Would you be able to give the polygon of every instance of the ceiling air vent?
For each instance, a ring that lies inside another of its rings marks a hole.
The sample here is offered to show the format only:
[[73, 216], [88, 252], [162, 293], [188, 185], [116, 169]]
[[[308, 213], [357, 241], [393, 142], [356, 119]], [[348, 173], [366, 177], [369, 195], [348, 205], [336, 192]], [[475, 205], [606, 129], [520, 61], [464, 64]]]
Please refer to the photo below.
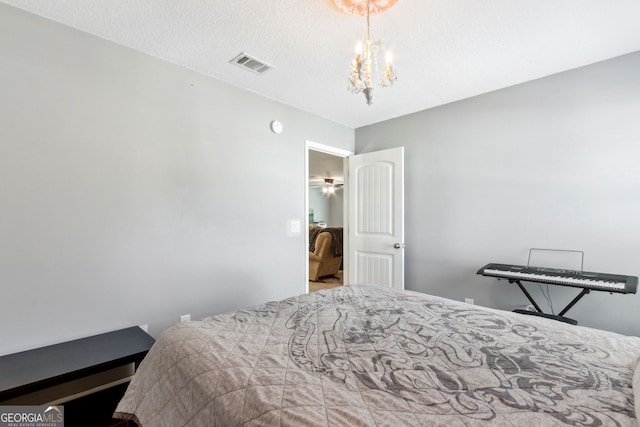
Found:
[[257, 74], [262, 74], [274, 68], [265, 62], [245, 53], [241, 53], [229, 62]]

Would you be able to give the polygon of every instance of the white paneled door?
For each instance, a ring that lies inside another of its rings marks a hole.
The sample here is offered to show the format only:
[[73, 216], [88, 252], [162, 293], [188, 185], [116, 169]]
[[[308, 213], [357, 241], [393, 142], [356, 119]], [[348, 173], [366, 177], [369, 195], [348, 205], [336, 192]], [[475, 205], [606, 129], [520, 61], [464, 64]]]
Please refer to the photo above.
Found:
[[349, 266], [348, 270], [349, 284], [365, 284], [404, 289], [404, 147], [356, 155], [349, 157], [349, 174], [348, 185], [349, 209], [348, 254]]

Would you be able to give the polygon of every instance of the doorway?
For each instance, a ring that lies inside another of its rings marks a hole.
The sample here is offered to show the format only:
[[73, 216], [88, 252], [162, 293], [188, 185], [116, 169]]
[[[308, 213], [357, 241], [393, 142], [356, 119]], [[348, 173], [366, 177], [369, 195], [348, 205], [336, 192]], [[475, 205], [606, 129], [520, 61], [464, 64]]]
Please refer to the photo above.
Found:
[[[308, 231], [305, 240], [307, 249], [314, 249], [314, 253], [306, 257], [307, 292], [339, 286], [343, 284], [347, 275], [344, 269], [348, 245], [348, 233], [344, 232], [348, 220], [347, 209], [347, 192], [345, 168], [346, 164], [345, 159], [354, 153], [349, 151], [308, 141], [306, 145], [305, 174], [305, 211], [308, 215]], [[330, 241], [342, 242], [341, 248], [342, 260], [337, 260], [336, 253], [332, 253], [326, 248], [322, 249], [322, 243], [328, 239], [327, 234], [331, 235]], [[316, 250], [316, 242], [321, 243]], [[319, 241], [319, 235], [323, 235]]]

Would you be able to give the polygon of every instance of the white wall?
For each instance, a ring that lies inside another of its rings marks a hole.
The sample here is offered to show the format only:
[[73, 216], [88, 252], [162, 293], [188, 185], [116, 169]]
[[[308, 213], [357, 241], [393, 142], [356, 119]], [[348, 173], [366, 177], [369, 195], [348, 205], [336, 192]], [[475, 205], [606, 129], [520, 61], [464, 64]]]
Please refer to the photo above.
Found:
[[[305, 223], [305, 140], [354, 151], [353, 130], [190, 71], [5, 5], [0, 3], [0, 287], [0, 355], [136, 324], [148, 324], [155, 335], [187, 313], [196, 318], [305, 292], [305, 235], [287, 236], [287, 220], [294, 218]], [[282, 135], [271, 134], [268, 123], [275, 118], [285, 124]]]
[[[528, 302], [516, 286], [475, 275], [476, 271], [489, 261], [525, 265], [530, 247], [584, 250], [586, 270], [633, 275], [640, 274], [640, 52], [619, 58], [356, 130], [356, 153], [362, 153], [403, 145], [406, 149], [406, 288], [457, 299], [472, 297], [479, 304], [511, 310]], [[640, 295], [624, 295], [593, 292], [568, 312], [567, 316], [577, 319], [581, 324], [640, 336]], [[551, 285], [551, 293], [557, 313], [579, 290]]]

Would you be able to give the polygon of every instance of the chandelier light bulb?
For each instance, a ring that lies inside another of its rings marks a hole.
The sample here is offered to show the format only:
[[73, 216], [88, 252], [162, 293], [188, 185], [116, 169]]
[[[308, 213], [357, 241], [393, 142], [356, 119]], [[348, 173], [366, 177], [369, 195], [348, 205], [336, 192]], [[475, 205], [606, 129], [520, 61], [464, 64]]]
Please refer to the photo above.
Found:
[[390, 65], [392, 61], [392, 54], [390, 50], [387, 50], [385, 56], [385, 61], [387, 65]]
[[356, 43], [355, 50], [356, 55], [361, 55], [363, 51], [363, 44], [360, 40]]

